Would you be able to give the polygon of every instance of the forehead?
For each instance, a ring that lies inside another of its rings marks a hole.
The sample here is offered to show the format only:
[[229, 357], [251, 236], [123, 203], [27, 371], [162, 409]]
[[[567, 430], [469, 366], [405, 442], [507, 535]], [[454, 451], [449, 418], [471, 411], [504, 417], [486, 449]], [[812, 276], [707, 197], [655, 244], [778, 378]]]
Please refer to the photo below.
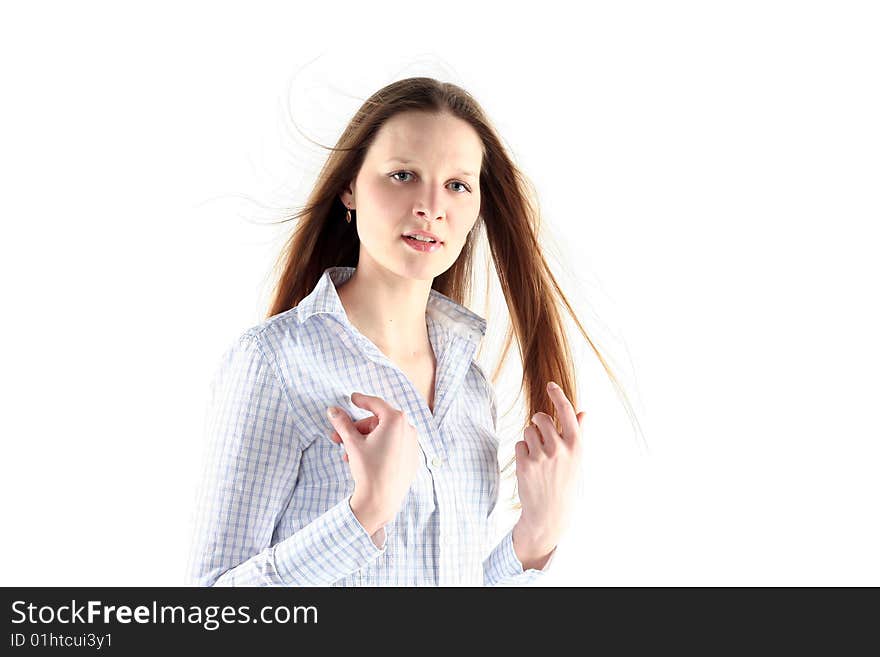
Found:
[[464, 166], [480, 167], [483, 145], [475, 129], [466, 121], [445, 113], [403, 112], [392, 117], [386, 121], [377, 133], [368, 156], [377, 159], [401, 158], [411, 160], [445, 161]]

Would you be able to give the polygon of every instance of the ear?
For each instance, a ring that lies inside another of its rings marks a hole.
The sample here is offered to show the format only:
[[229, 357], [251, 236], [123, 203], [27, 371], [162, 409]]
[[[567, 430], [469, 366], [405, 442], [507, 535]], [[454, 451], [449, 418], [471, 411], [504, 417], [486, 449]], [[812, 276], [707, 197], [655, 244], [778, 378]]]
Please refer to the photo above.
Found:
[[352, 179], [343, 189], [341, 193], [340, 191], [339, 197], [342, 202], [345, 206], [349, 208], [354, 209], [355, 200], [354, 189], [354, 182]]

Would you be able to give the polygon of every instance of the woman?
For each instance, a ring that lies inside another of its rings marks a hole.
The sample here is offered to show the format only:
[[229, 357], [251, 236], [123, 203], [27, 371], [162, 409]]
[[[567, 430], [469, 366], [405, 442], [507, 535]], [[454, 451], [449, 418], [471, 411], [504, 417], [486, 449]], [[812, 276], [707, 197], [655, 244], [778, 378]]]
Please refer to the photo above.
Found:
[[[575, 395], [575, 380], [558, 305], [567, 303], [541, 255], [537, 234], [538, 214], [525, 183], [476, 101], [462, 88], [428, 78], [410, 78], [382, 88], [361, 106], [331, 154], [279, 262], [282, 269], [268, 319], [245, 332], [226, 353], [214, 381], [207, 427], [210, 446], [202, 488], [188, 578], [195, 585], [488, 585], [529, 583], [546, 572], [568, 519], [581, 458], [583, 412], [577, 413], [565, 392]], [[516, 479], [522, 510], [519, 520], [497, 545], [490, 545], [489, 517], [497, 502], [499, 478], [495, 390], [473, 358], [487, 323], [463, 305], [469, 295], [473, 248], [484, 228], [522, 352], [526, 397], [532, 420], [515, 446]]]

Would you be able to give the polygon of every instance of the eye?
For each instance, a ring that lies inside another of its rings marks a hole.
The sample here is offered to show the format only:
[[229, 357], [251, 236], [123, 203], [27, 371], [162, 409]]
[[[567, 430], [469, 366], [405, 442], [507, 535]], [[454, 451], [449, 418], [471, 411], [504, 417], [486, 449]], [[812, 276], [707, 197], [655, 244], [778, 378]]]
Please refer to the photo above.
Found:
[[[398, 171], [391, 174], [390, 173], [390, 177], [401, 182], [407, 182], [394, 177], [396, 176], [402, 175], [407, 176], [412, 176], [413, 174], [408, 171]], [[459, 181], [453, 181], [449, 184], [461, 185], [464, 189], [464, 191], [470, 192], [471, 191], [468, 185]]]
[[[395, 180], [400, 180], [396, 178], [393, 177], [395, 176], [400, 175], [413, 175], [409, 172], [405, 171], [400, 171], [390, 174], [390, 177], [394, 178]], [[399, 181], [402, 182], [404, 181]]]

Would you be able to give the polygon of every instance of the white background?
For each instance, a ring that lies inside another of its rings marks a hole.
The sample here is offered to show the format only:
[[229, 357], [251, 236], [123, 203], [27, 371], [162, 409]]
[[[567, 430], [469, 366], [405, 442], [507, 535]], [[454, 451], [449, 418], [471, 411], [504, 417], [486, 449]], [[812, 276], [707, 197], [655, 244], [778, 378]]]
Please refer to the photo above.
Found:
[[587, 444], [583, 496], [548, 583], [588, 585], [880, 585], [878, 378], [877, 234], [880, 169], [880, 24], [869, 2], [620, 2], [583, 5], [547, 1], [535, 4], [497, 3], [29, 3], [0, 9], [0, 196], [3, 302], [0, 490], [4, 539], [0, 546], [2, 585], [179, 585], [183, 581], [208, 382], [226, 345], [265, 316], [270, 270], [287, 227], [268, 224], [301, 202], [325, 154], [296, 133], [291, 117], [309, 137], [329, 147], [363, 99], [393, 79], [422, 74], [459, 83], [476, 96], [539, 191], [542, 208], [587, 325], [612, 356], [639, 414], [646, 450], [604, 373], [576, 335]]

